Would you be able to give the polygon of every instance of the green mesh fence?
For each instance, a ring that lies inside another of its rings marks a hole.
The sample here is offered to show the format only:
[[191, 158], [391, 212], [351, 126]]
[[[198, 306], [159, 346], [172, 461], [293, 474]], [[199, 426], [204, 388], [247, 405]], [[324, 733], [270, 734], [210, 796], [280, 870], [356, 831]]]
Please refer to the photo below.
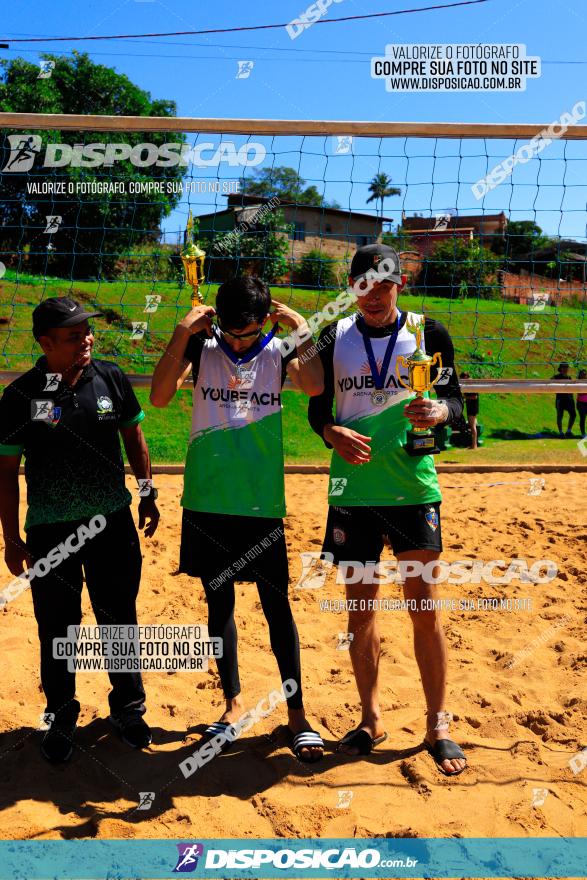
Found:
[[555, 140], [530, 159], [514, 158], [513, 171], [503, 176], [499, 169], [507, 157], [519, 157], [528, 139], [340, 136], [302, 136], [285, 133], [277, 135], [155, 131], [146, 119], [144, 132], [1, 129], [0, 142], [0, 370], [27, 370], [40, 353], [31, 332], [31, 310], [45, 297], [68, 295], [105, 313], [96, 322], [96, 352], [133, 372], [151, 373], [175, 324], [190, 307], [191, 290], [185, 282], [180, 255], [190, 210], [196, 220], [196, 240], [206, 253], [203, 299], [213, 303], [219, 282], [243, 272], [261, 275], [270, 285], [275, 296], [309, 317], [347, 286], [350, 261], [357, 246], [384, 240], [400, 251], [407, 282], [400, 299], [405, 308], [422, 311], [446, 324], [453, 339], [459, 368], [483, 379], [548, 379], [561, 361], [569, 361], [574, 371], [585, 365], [587, 156], [585, 139]]

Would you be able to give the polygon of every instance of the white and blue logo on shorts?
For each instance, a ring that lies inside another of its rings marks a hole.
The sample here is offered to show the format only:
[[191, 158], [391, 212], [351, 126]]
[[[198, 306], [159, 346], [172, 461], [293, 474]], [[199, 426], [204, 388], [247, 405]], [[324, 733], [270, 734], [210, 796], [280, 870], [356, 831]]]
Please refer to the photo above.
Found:
[[429, 508], [425, 514], [425, 518], [428, 525], [435, 532], [439, 523], [438, 514], [435, 508]]

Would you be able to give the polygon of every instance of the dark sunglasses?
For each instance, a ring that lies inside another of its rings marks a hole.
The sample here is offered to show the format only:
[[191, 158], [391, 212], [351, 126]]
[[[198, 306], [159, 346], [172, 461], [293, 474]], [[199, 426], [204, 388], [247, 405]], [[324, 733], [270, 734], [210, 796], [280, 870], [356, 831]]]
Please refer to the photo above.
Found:
[[218, 328], [222, 335], [229, 337], [233, 339], [246, 341], [258, 339], [262, 333], [262, 328], [260, 328], [256, 331], [251, 333], [243, 334], [238, 334], [231, 331], [224, 329], [218, 322]]

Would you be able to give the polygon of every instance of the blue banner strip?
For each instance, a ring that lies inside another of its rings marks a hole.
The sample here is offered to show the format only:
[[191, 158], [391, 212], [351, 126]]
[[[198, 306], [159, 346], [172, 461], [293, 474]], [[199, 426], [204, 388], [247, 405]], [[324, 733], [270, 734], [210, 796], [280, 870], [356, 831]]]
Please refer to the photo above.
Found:
[[217, 878], [353, 878], [490, 878], [494, 877], [557, 878], [587, 876], [587, 838], [493, 838], [407, 839], [403, 838], [333, 839], [185, 839], [181, 840], [146, 840], [0, 841], [0, 880], [107, 880], [153, 880], [182, 876]]

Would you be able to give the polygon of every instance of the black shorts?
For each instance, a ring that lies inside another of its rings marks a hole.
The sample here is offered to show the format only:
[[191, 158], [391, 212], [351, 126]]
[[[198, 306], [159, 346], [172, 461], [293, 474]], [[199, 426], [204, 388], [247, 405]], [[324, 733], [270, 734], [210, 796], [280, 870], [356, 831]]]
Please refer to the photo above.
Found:
[[569, 395], [569, 397], [557, 397], [555, 404], [557, 413], [567, 412], [574, 417], [576, 415], [575, 404], [572, 395]]
[[467, 417], [477, 416], [479, 413], [479, 400], [474, 400], [470, 401], [466, 400], [466, 409]]
[[335, 565], [342, 561], [354, 561], [362, 563], [378, 562], [384, 545], [383, 535], [387, 536], [395, 555], [413, 550], [429, 550], [442, 551], [440, 512], [440, 501], [410, 506], [352, 507], [330, 506], [327, 521], [323, 552], [332, 554]]
[[283, 522], [281, 518], [252, 517], [196, 512], [183, 508], [179, 571], [194, 577], [200, 577], [210, 582], [215, 580], [262, 581], [272, 584], [281, 585], [288, 582], [288, 564]]

